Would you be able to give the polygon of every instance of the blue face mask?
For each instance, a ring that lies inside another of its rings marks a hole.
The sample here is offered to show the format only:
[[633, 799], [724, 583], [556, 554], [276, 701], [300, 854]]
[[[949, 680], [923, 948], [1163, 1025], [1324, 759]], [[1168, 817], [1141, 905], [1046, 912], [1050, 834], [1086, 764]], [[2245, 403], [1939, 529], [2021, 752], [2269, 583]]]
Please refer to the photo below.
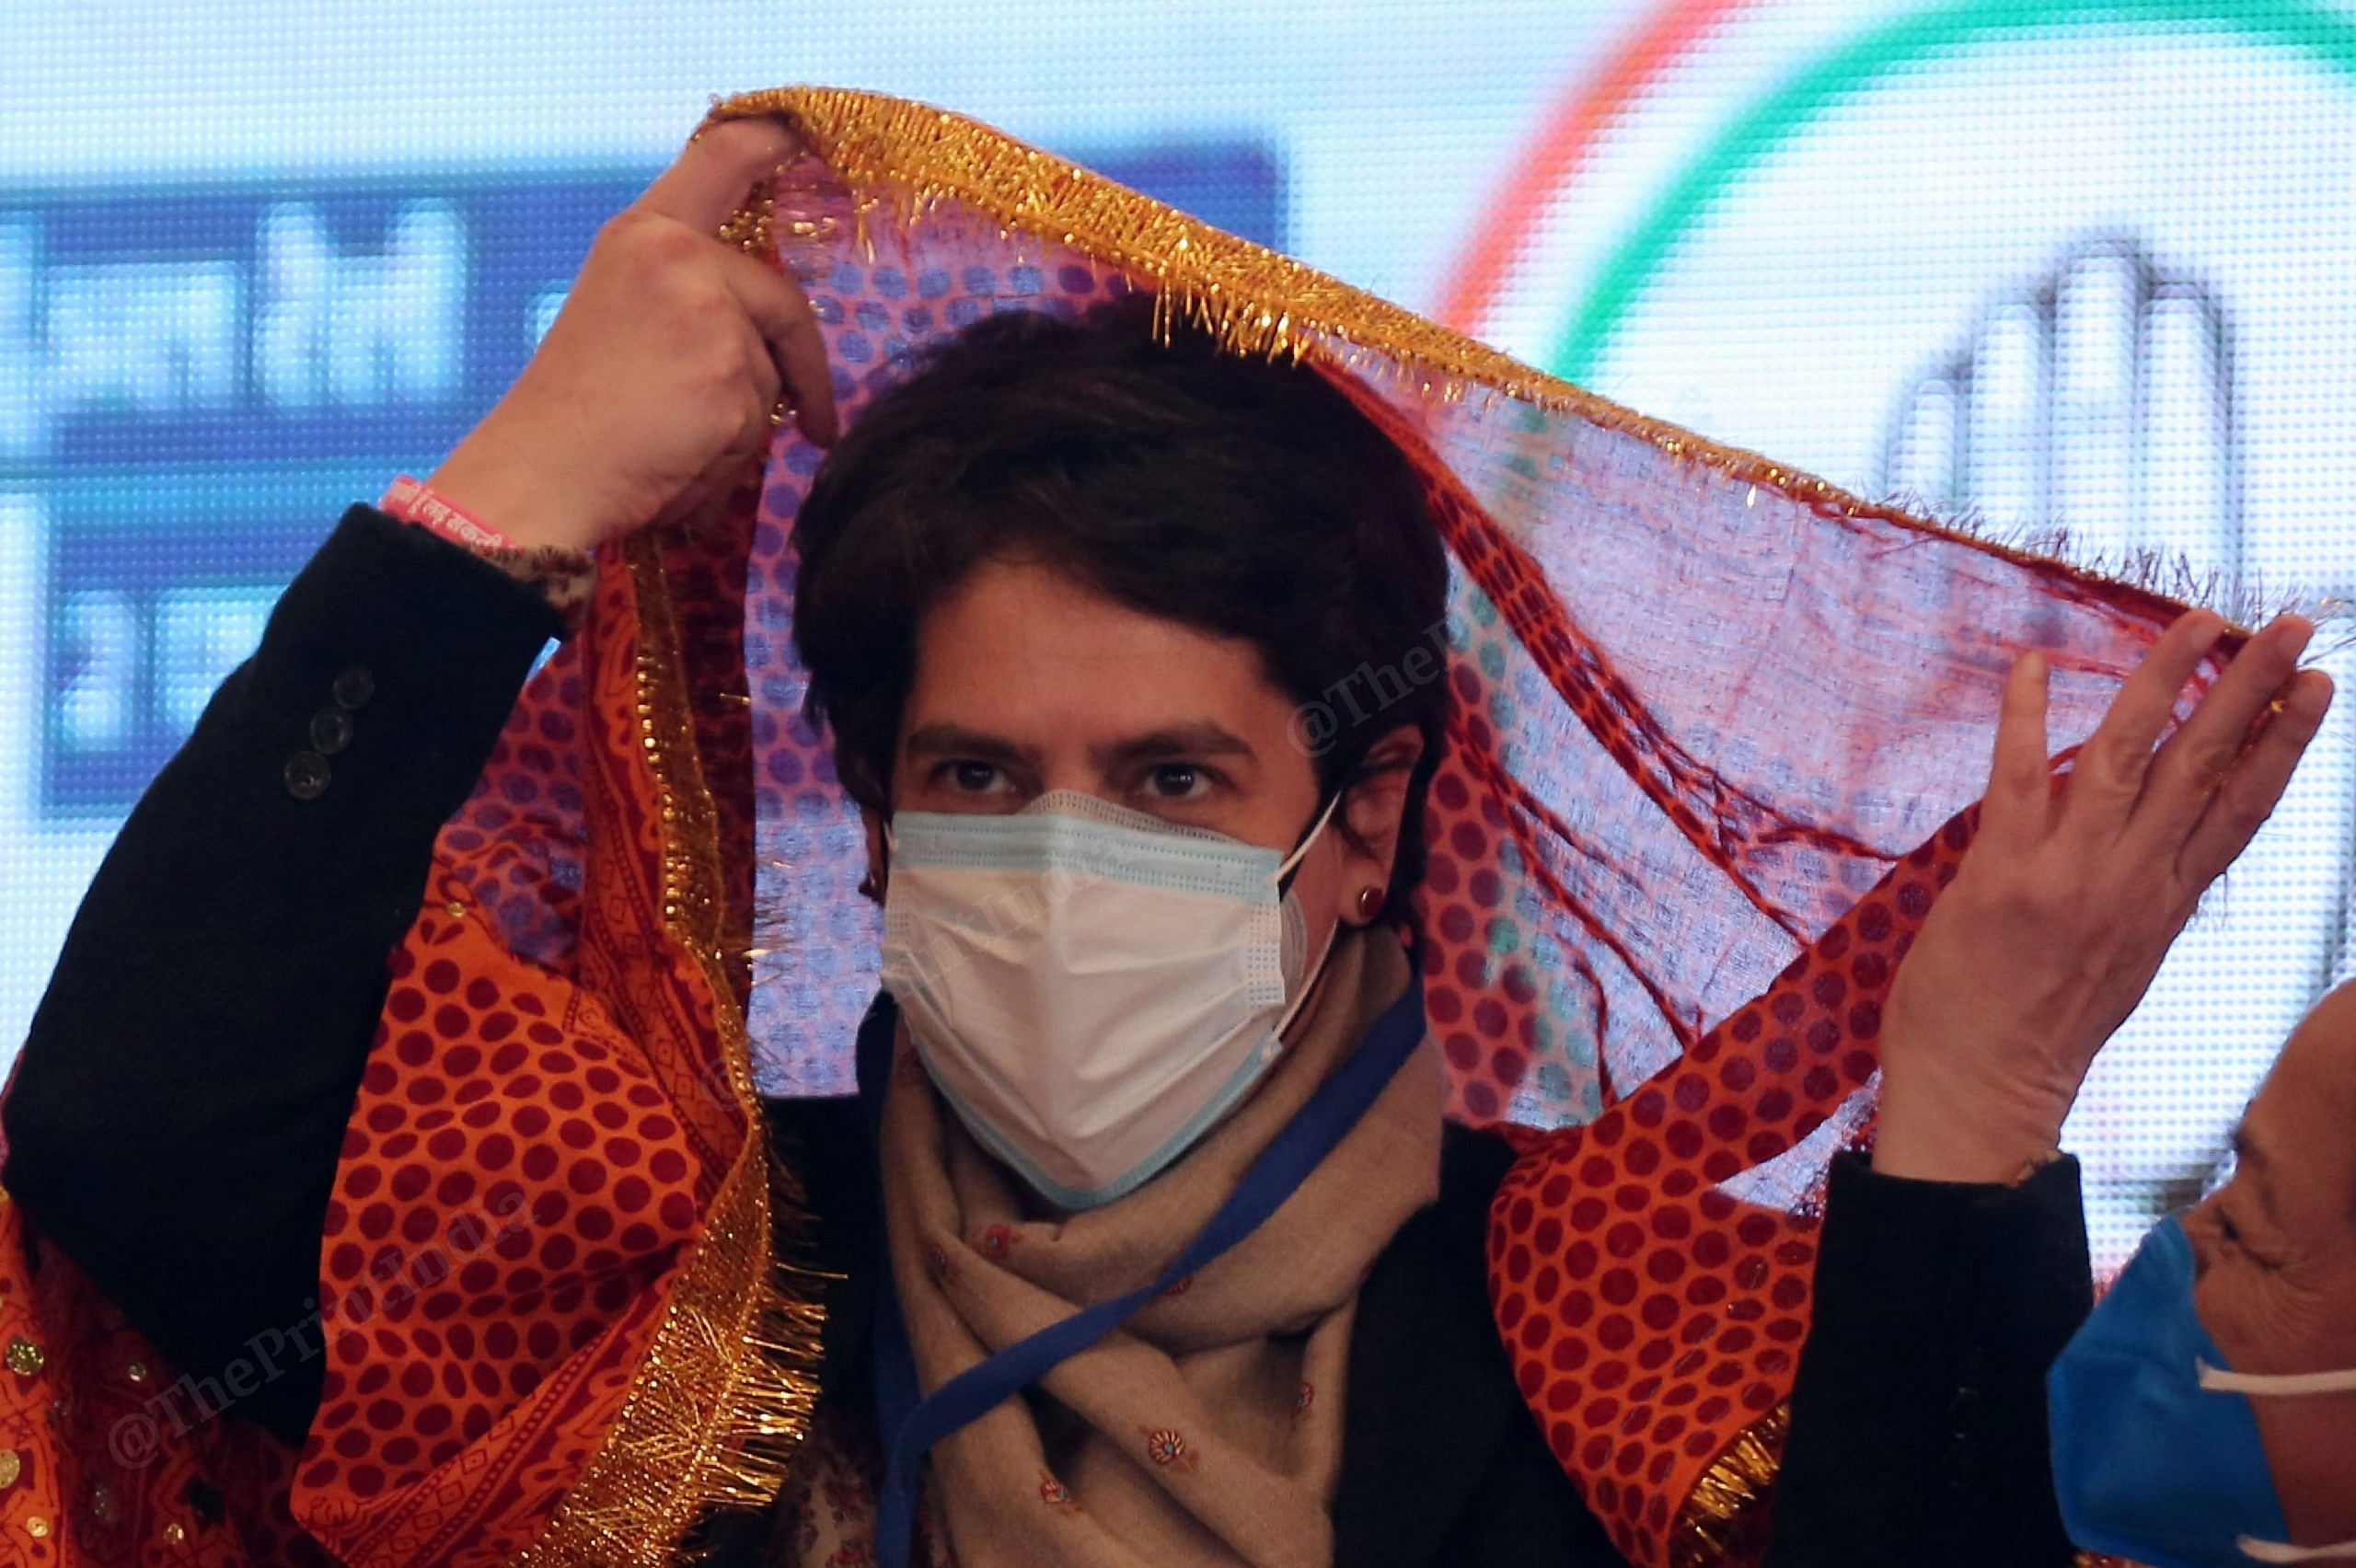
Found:
[[2154, 1568], [2244, 1568], [2251, 1562], [2283, 1563], [2356, 1557], [2356, 1541], [2313, 1549], [2292, 1546], [2250, 1399], [2356, 1389], [2356, 1372], [2285, 1376], [2234, 1374], [2194, 1311], [2192, 1245], [2179, 1220], [2172, 1216], [2155, 1228], [2050, 1370], [2048, 1387], [2055, 1481], [2062, 1515], [2072, 1539], [2083, 1549], [2124, 1557]]

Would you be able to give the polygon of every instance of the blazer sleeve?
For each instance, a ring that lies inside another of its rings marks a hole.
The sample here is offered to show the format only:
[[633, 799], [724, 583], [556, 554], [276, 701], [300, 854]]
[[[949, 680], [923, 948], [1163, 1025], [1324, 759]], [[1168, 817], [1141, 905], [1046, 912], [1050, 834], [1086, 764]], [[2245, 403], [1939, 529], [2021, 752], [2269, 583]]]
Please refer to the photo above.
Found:
[[[525, 679], [560, 622], [537, 592], [460, 548], [366, 507], [353, 507], [278, 603], [256, 653], [229, 676], [125, 823], [84, 898], [25, 1043], [0, 1118], [7, 1144], [2, 1180], [45, 1241], [61, 1249], [183, 1372], [202, 1376], [232, 1361], [254, 1336], [298, 1330], [316, 1309], [318, 1241], [344, 1130], [388, 984], [387, 959], [417, 913], [437, 828], [467, 798]], [[280, 1435], [299, 1440], [318, 1402], [320, 1363], [285, 1366], [244, 1408]]]
[[1922, 1182], [1877, 1175], [1864, 1157], [1843, 1154], [1832, 1165], [1820, 1240], [1814, 1324], [1801, 1358], [1776, 1500], [1769, 1568], [1834, 1568], [1901, 1562], [1922, 1568], [2064, 1568], [2074, 1560], [2054, 1501], [2046, 1421], [2045, 1372], [2093, 1305], [2078, 1162], [2066, 1157], [2012, 1187]]

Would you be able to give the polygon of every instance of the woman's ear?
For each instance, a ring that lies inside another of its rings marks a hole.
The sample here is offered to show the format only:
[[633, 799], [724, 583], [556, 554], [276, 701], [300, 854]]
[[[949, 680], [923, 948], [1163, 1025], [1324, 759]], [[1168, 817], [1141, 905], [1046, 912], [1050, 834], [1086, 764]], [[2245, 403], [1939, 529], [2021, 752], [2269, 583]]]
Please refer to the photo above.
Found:
[[1347, 789], [1340, 807], [1345, 848], [1345, 874], [1357, 886], [1385, 891], [1390, 884], [1413, 772], [1424, 751], [1424, 739], [1418, 728], [1404, 724], [1388, 732], [1369, 750]]

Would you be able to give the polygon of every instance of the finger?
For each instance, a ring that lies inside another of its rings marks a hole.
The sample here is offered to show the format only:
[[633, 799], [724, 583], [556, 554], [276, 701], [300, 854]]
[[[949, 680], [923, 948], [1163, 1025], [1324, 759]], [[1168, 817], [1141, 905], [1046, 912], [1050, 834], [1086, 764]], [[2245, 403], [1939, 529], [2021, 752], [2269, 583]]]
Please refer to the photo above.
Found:
[[795, 409], [798, 424], [807, 437], [819, 445], [830, 444], [839, 434], [839, 420], [834, 398], [833, 375], [821, 330], [801, 289], [791, 278], [742, 253], [725, 256], [721, 276], [768, 346], [781, 372], [786, 393]]
[[699, 506], [708, 506], [715, 496], [723, 494], [759, 474], [779, 432], [771, 415], [776, 400], [774, 371], [765, 372], [768, 391], [749, 390], [741, 410], [738, 427], [724, 448], [718, 452], [687, 488], [700, 495]]
[[633, 204], [641, 211], [672, 218], [703, 234], [716, 236], [723, 224], [745, 203], [754, 183], [801, 155], [803, 144], [781, 119], [763, 116], [728, 121], [705, 130]]
[[2313, 624], [2302, 617], [2282, 616], [2259, 631], [2234, 657], [2188, 720], [2164, 745], [2152, 765], [2131, 832], [2154, 851], [2175, 855], [2251, 740], [2252, 728], [2282, 696], [2313, 634]]
[[2015, 663], [2004, 693], [1979, 833], [1980, 841], [1993, 845], [2026, 846], [2043, 836], [2052, 809], [2048, 743], [2049, 671], [2045, 655], [2033, 650]]
[[2124, 825], [2140, 794], [2154, 744], [2172, 716], [2178, 695], [2222, 635], [2225, 622], [2212, 611], [2189, 611], [2172, 623], [2119, 689], [2099, 727], [2080, 751], [2063, 797], [2063, 824], [2109, 838]]
[[2282, 695], [2281, 708], [2229, 771], [2177, 859], [2178, 872], [2189, 892], [2197, 896], [2237, 858], [2273, 811], [2327, 712], [2335, 692], [2330, 676], [2318, 669], [2298, 673]]
[[727, 473], [740, 475], [747, 466], [762, 462], [779, 432], [772, 418], [773, 398], [749, 416], [735, 438], [715, 462], [715, 466]]
[[763, 458], [778, 434], [775, 414], [783, 386], [782, 376], [768, 342], [747, 323], [740, 323], [745, 352], [751, 368], [737, 432], [715, 460], [710, 470], [731, 478], [741, 478], [745, 467]]
[[773, 347], [747, 320], [740, 324], [750, 381], [746, 395], [753, 422], [764, 444], [775, 431], [769, 418], [785, 392], [784, 375]]

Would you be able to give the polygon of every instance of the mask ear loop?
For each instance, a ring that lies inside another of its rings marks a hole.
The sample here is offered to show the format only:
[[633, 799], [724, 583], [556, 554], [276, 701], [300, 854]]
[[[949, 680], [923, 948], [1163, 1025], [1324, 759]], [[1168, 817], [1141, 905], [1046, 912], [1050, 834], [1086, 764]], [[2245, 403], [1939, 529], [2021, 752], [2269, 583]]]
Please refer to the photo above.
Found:
[[875, 864], [872, 859], [859, 887], [860, 892], [879, 905], [884, 903], [888, 893], [891, 864], [897, 851], [893, 820], [887, 815], [879, 824], [878, 838], [882, 847], [881, 865]]
[[[2243, 1374], [2197, 1360], [2198, 1383], [2203, 1389], [2262, 1397], [2281, 1397], [2356, 1391], [2356, 1369], [2303, 1374]], [[2356, 1560], [2356, 1539], [2311, 1549], [2243, 1535], [2236, 1539], [2237, 1550], [2253, 1561], [2274, 1564], [2293, 1564], [2314, 1562]]]
[[[1336, 942], [1342, 924], [1337, 917], [1314, 963], [1305, 968], [1299, 988], [1272, 1029], [1271, 1041], [1279, 1041], [1316, 987]], [[1331, 820], [1344, 792], [1337, 790], [1329, 800], [1316, 821], [1297, 848], [1279, 866], [1272, 878], [1279, 889], [1301, 862]]]
[[2303, 1374], [2258, 1374], [2240, 1373], [2197, 1361], [2198, 1381], [2203, 1389], [2262, 1396], [2296, 1396], [2356, 1391], [2356, 1369]]
[[2246, 1558], [2271, 1564], [2292, 1564], [2326, 1561], [2345, 1561], [2356, 1559], [2356, 1539], [2320, 1547], [2304, 1548], [2287, 1543], [2269, 1542], [2248, 1536], [2236, 1538], [2236, 1547]]
[[1286, 882], [1301, 862], [1331, 820], [1345, 791], [1337, 790], [1328, 800], [1312, 826], [1293, 851], [1279, 864], [1271, 879], [1281, 891], [1285, 889]]

